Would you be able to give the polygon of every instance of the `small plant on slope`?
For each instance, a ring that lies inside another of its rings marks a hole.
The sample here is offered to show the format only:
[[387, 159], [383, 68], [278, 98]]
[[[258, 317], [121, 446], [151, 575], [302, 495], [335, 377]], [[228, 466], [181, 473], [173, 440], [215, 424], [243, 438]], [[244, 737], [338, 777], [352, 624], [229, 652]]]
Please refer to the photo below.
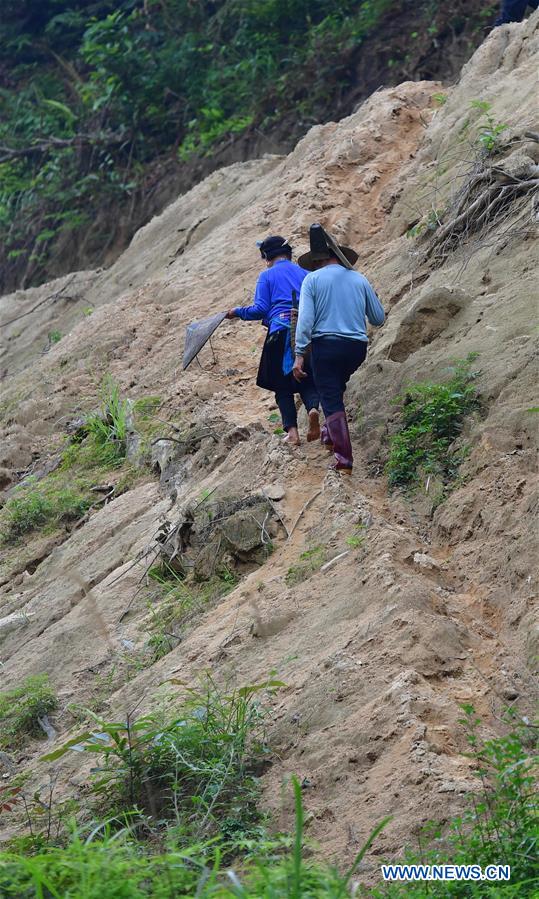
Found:
[[102, 407], [100, 413], [89, 416], [86, 422], [86, 429], [96, 446], [101, 449], [102, 460], [112, 465], [120, 463], [125, 457], [128, 426], [128, 421], [130, 406], [129, 401], [121, 398], [118, 386], [113, 382], [111, 378], [107, 378], [104, 383], [102, 393]]
[[327, 556], [327, 548], [322, 545], [318, 545], [300, 554], [298, 563], [289, 568], [285, 577], [285, 581], [288, 586], [293, 586], [302, 582], [307, 579], [319, 569], [325, 563]]
[[415, 488], [423, 476], [433, 475], [439, 476], [445, 484], [455, 477], [466, 451], [464, 447], [456, 448], [452, 445], [460, 435], [465, 417], [479, 408], [479, 398], [473, 382], [480, 372], [470, 370], [476, 355], [471, 353], [466, 359], [457, 363], [452, 377], [445, 383], [440, 384], [427, 382], [411, 385], [404, 393], [396, 398], [395, 402], [402, 405], [402, 427], [390, 440], [390, 451], [387, 466], [388, 478], [390, 487]]
[[47, 674], [29, 676], [21, 685], [4, 692], [0, 693], [0, 749], [13, 749], [21, 746], [27, 737], [45, 735], [37, 720], [57, 708], [58, 703], [55, 692], [50, 685]]
[[480, 124], [480, 128], [477, 139], [480, 145], [487, 155], [494, 155], [501, 147], [501, 136], [509, 127], [507, 124], [497, 121], [490, 112], [491, 104], [486, 101], [474, 100], [470, 104], [472, 108], [481, 110], [481, 114], [479, 118]]
[[257, 823], [255, 770], [266, 752], [258, 734], [262, 712], [256, 698], [261, 691], [273, 691], [283, 684], [274, 680], [237, 689], [226, 695], [220, 692], [209, 675], [199, 690], [187, 689], [188, 698], [179, 716], [168, 722], [158, 715], [150, 715], [135, 719], [129, 715], [125, 721], [109, 722], [95, 717], [97, 728], [74, 737], [56, 751], [43, 758], [52, 762], [73, 749], [100, 754], [103, 760], [93, 784], [93, 792], [117, 811], [139, 810], [151, 815], [154, 820], [172, 819], [191, 837], [196, 839], [209, 836], [218, 830], [229, 835], [237, 831], [244, 832]]
[[3, 543], [13, 542], [25, 534], [39, 528], [46, 526], [56, 527], [62, 524], [79, 519], [90, 507], [92, 500], [84, 490], [75, 484], [70, 487], [61, 482], [54, 474], [38, 483], [29, 478], [26, 484], [18, 486], [0, 513], [0, 538]]

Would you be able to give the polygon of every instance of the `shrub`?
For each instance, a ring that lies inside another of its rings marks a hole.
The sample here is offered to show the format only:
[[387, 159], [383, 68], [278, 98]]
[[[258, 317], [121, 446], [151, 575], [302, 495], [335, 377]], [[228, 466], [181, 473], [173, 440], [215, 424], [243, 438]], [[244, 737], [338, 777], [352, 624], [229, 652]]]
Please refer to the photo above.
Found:
[[470, 354], [466, 360], [459, 361], [450, 380], [441, 384], [427, 382], [411, 385], [404, 394], [397, 397], [395, 402], [402, 404], [402, 427], [390, 440], [390, 449], [387, 470], [390, 487], [412, 488], [418, 485], [422, 476], [435, 475], [447, 483], [454, 478], [466, 453], [466, 448], [462, 446], [457, 448], [454, 443], [461, 433], [464, 419], [470, 413], [479, 408], [479, 399], [473, 382], [480, 372], [470, 370], [476, 354]]
[[52, 475], [38, 484], [29, 479], [27, 483], [16, 488], [0, 514], [0, 534], [3, 543], [13, 542], [23, 535], [34, 530], [49, 525], [54, 528], [64, 523], [78, 520], [90, 507], [92, 500], [81, 487], [68, 487]]
[[275, 847], [275, 841], [260, 842], [256, 856], [242, 865], [239, 871], [232, 869], [224, 870], [223, 857], [217, 845], [197, 843], [182, 851], [174, 850], [152, 855], [131, 837], [128, 829], [112, 835], [110, 827], [96, 828], [86, 840], [76, 831], [65, 848], [53, 848], [46, 852], [39, 852], [29, 858], [17, 853], [4, 853], [0, 858], [0, 892], [2, 896], [20, 899], [49, 896], [56, 898], [71, 896], [81, 899], [175, 899], [182, 897], [229, 899], [235, 896], [245, 899], [343, 899], [349, 892], [349, 884], [362, 859], [388, 819], [384, 820], [371, 834], [348, 871], [343, 875], [327, 863], [305, 862], [303, 842], [304, 812], [299, 784], [295, 778], [293, 782], [296, 805], [296, 824], [292, 848], [285, 856], [277, 857], [269, 852]]
[[130, 716], [123, 722], [108, 722], [96, 717], [97, 729], [93, 732], [84, 732], [44, 758], [52, 762], [73, 748], [102, 755], [103, 762], [93, 783], [93, 792], [124, 811], [137, 809], [149, 814], [154, 821], [173, 818], [192, 837], [207, 836], [218, 831], [227, 835], [247, 832], [258, 821], [255, 773], [266, 752], [259, 731], [263, 714], [256, 698], [261, 691], [273, 691], [283, 684], [274, 680], [233, 690], [230, 694], [222, 694], [209, 675], [199, 689], [189, 689], [180, 716], [166, 723], [160, 715], [149, 715], [136, 720]]
[[16, 748], [21, 745], [28, 736], [44, 736], [43, 731], [40, 727], [38, 719], [57, 708], [57, 699], [46, 674], [29, 676], [21, 685], [4, 692], [0, 693], [0, 746], [4, 749]]

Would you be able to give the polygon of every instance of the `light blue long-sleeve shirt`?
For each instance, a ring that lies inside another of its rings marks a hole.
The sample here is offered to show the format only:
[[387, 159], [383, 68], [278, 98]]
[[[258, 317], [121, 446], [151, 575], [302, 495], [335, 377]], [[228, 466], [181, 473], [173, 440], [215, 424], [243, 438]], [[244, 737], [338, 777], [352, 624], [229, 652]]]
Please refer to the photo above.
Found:
[[312, 339], [323, 336], [339, 336], [367, 342], [366, 319], [373, 325], [378, 326], [384, 323], [385, 315], [384, 310], [374, 290], [365, 276], [338, 264], [330, 264], [308, 274], [302, 284], [300, 296], [298, 321], [296, 331], [296, 353], [303, 355]]

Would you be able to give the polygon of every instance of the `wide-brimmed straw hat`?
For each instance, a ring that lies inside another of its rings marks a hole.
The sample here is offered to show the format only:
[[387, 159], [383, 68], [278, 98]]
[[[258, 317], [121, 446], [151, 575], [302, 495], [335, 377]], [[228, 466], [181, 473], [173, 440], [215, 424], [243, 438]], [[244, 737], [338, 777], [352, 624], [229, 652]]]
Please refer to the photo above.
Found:
[[359, 254], [351, 248], [337, 244], [333, 237], [318, 223], [314, 223], [309, 230], [310, 251], [302, 255], [298, 259], [298, 265], [305, 269], [310, 271], [314, 270], [314, 262], [330, 258], [333, 254], [347, 269], [352, 269], [359, 257]]

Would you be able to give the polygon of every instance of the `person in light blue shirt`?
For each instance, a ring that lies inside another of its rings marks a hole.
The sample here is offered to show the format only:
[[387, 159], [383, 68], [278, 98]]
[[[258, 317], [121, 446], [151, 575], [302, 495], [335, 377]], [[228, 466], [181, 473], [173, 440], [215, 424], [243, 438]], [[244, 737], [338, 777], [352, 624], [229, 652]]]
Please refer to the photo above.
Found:
[[310, 344], [315, 385], [318, 390], [325, 419], [321, 434], [322, 441], [335, 455], [334, 469], [348, 473], [352, 471], [353, 455], [344, 403], [344, 393], [350, 376], [358, 369], [365, 359], [367, 351], [367, 321], [376, 326], [382, 325], [385, 317], [384, 310], [369, 280], [351, 267], [358, 257], [352, 249], [338, 246], [333, 238], [317, 223], [310, 228], [311, 251], [299, 258], [299, 263], [310, 271], [302, 283], [296, 332], [296, 356], [293, 371], [294, 377], [300, 381], [304, 378], [305, 356]]
[[263, 349], [256, 383], [261, 388], [273, 391], [281, 414], [283, 428], [286, 432], [286, 440], [294, 446], [300, 443], [294, 394], [299, 393], [308, 412], [309, 426], [307, 433], [307, 441], [317, 440], [320, 436], [319, 413], [319, 398], [309, 366], [305, 367], [305, 377], [300, 383], [291, 376], [294, 359], [290, 343], [290, 323], [294, 297], [299, 297], [301, 286], [307, 272], [291, 261], [292, 249], [285, 238], [277, 235], [268, 237], [258, 244], [262, 259], [266, 262], [266, 268], [260, 275], [257, 282], [253, 304], [246, 307], [237, 307], [227, 311], [227, 319], [239, 318], [245, 321], [261, 320], [269, 329]]

